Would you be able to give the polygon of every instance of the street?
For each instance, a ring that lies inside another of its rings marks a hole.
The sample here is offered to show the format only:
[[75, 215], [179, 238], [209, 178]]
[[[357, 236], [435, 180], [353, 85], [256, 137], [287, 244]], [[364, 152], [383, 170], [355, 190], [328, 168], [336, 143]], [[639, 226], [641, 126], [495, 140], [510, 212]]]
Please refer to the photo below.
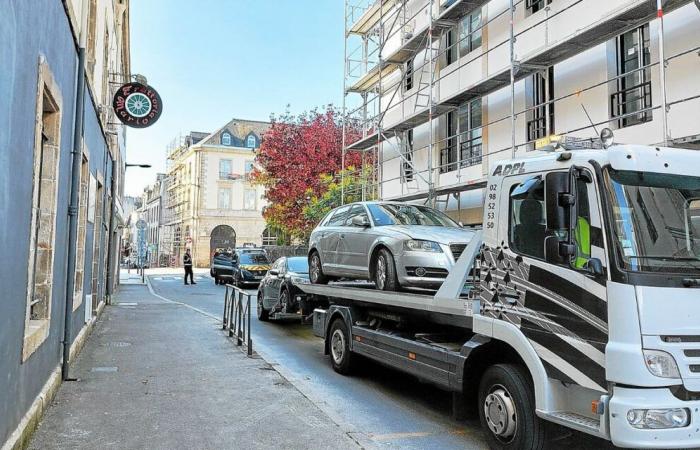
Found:
[[[254, 296], [250, 302], [253, 309], [252, 330], [253, 348], [340, 426], [346, 432], [362, 444], [405, 448], [476, 449], [487, 448], [478, 419], [460, 423], [451, 418], [451, 395], [411, 377], [371, 362], [364, 364], [359, 372], [347, 378], [333, 371], [327, 357], [323, 353], [323, 341], [313, 335], [311, 327], [297, 323], [259, 322], [255, 316], [256, 304]], [[199, 310], [219, 320], [222, 314], [225, 287], [215, 285], [209, 274], [198, 273], [195, 278], [197, 286], [184, 286], [180, 274], [150, 274], [149, 279], [154, 293], [166, 299], [183, 303]], [[559, 443], [570, 448], [613, 448], [606, 442], [575, 433]], [[246, 290], [255, 296], [256, 288]]]

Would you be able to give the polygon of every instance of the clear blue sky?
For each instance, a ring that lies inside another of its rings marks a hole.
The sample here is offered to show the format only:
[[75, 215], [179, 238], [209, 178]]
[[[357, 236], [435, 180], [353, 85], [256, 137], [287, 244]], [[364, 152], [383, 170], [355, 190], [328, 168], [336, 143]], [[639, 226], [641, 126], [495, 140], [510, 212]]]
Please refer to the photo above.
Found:
[[234, 117], [267, 121], [271, 113], [280, 114], [290, 105], [291, 112], [297, 113], [331, 103], [340, 105], [342, 100], [343, 56], [343, 0], [131, 0], [131, 72], [145, 75], [149, 83], [159, 91], [163, 101], [163, 112], [157, 124], [145, 129], [129, 129], [127, 139], [127, 161], [133, 163], [150, 163], [153, 169], [128, 168], [125, 189], [127, 195], [139, 195], [145, 185], [154, 181], [156, 172], [165, 171], [165, 150], [168, 143], [179, 134], [191, 131], [213, 131]]

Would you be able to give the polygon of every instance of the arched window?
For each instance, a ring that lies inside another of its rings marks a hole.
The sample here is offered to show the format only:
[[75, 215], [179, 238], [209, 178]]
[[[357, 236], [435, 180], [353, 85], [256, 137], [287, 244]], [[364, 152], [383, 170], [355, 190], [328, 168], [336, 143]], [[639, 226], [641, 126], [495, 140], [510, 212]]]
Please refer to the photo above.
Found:
[[222, 145], [230, 146], [231, 144], [231, 135], [228, 133], [223, 133], [221, 139]]
[[247, 147], [250, 148], [255, 148], [256, 146], [256, 141], [255, 136], [251, 135], [249, 135], [247, 139]]
[[277, 244], [278, 237], [276, 232], [269, 227], [266, 227], [262, 234], [262, 245], [265, 246], [273, 246]]

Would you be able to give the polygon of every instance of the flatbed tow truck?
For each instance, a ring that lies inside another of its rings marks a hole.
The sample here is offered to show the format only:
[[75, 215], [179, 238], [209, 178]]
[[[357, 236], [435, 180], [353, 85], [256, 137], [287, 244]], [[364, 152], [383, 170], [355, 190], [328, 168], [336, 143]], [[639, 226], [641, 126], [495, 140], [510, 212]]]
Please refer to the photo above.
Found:
[[439, 290], [434, 295], [381, 291], [344, 285], [304, 285], [301, 289], [329, 306], [314, 310], [313, 333], [325, 339], [325, 349], [336, 372], [349, 374], [360, 355], [415, 376], [453, 393], [453, 412], [457, 418], [471, 412], [478, 413], [492, 449], [544, 449], [553, 428], [549, 422], [613, 441], [616, 446], [642, 448], [700, 448], [700, 152], [684, 149], [621, 144], [599, 149], [574, 149], [571, 140], [527, 158], [498, 162], [491, 168], [487, 183], [483, 226], [465, 250]]

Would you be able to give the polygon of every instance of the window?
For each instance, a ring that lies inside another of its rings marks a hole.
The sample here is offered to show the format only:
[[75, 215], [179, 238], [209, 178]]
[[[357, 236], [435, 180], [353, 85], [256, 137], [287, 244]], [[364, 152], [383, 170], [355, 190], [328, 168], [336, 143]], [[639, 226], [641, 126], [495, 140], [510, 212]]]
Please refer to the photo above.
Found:
[[541, 177], [535, 177], [513, 186], [510, 192], [509, 206], [510, 214], [510, 224], [509, 231], [510, 247], [515, 251], [524, 255], [544, 260], [544, 243], [546, 232], [544, 201], [544, 183]]
[[446, 66], [451, 65], [457, 58], [457, 53], [458, 47], [455, 43], [455, 37], [457, 34], [457, 26], [445, 32], [445, 58]]
[[217, 205], [219, 209], [231, 209], [231, 190], [228, 188], [219, 188], [218, 193], [218, 200]]
[[414, 63], [412, 58], [405, 63], [404, 86], [404, 91], [410, 91], [413, 87], [413, 75]]
[[457, 143], [458, 115], [453, 111], [449, 111], [446, 116], [446, 137], [445, 146], [440, 151], [440, 165], [439, 169], [440, 173], [450, 172], [457, 169], [457, 158], [458, 160]]
[[250, 148], [256, 148], [256, 139], [254, 135], [249, 135], [247, 139], [247, 147]]
[[414, 130], [410, 129], [404, 133], [403, 154], [404, 157], [402, 161], [402, 174], [404, 182], [409, 182], [414, 180], [413, 161], [413, 157], [414, 145], [413, 138]]
[[345, 206], [340, 208], [335, 211], [330, 219], [326, 225], [327, 226], [340, 226], [344, 223], [346, 218], [347, 218], [348, 212], [350, 208], [349, 206]]
[[48, 336], [53, 285], [54, 253], [59, 170], [61, 114], [61, 100], [57, 86], [45, 62], [39, 64], [39, 80], [38, 80], [33, 163], [31, 224], [29, 238], [29, 252], [27, 264], [28, 281], [22, 361], [26, 360]]
[[526, 80], [526, 105], [528, 109], [526, 115], [527, 142], [531, 142], [554, 133], [554, 103], [549, 103], [554, 97], [554, 72], [553, 67], [549, 67], [545, 72], [536, 73], [531, 77]]
[[254, 170], [254, 162], [252, 161], [246, 161], [245, 164], [245, 179], [248, 180], [249, 180], [251, 172]]
[[644, 25], [619, 36], [616, 41], [617, 53], [617, 75], [622, 77], [617, 79], [617, 89], [611, 96], [611, 117], [620, 117], [617, 123], [619, 128], [635, 125], [652, 120], [652, 110], [644, 111], [652, 106], [651, 87], [651, 76], [649, 67], [641, 68], [650, 64], [649, 40], [649, 24]]
[[222, 145], [229, 146], [231, 145], [231, 135], [228, 133], [223, 133], [221, 139], [221, 141]]
[[367, 213], [365, 209], [362, 205], [354, 205], [351, 209], [345, 221], [344, 225], [347, 226], [353, 226], [352, 223], [352, 219], [357, 216], [364, 216], [368, 218]]
[[73, 309], [74, 311], [82, 304], [85, 267], [85, 250], [87, 222], [87, 213], [89, 189], [89, 180], [90, 176], [88, 160], [83, 156], [81, 165], [79, 193], [78, 230], [77, 229], [76, 252], [76, 257], [74, 281], [73, 300]]
[[257, 195], [256, 190], [252, 189], [246, 189], [244, 192], [244, 209], [249, 210], [255, 210], [256, 208], [256, 197]]
[[479, 9], [464, 16], [459, 23], [459, 48], [460, 56], [463, 56], [480, 47], [482, 42], [482, 35], [481, 10]]
[[219, 179], [227, 180], [232, 178], [233, 175], [232, 170], [232, 161], [229, 159], [220, 159], [219, 162]]
[[546, 6], [552, 3], [552, 0], [526, 0], [526, 11], [527, 15], [533, 14], [541, 10], [545, 9]]
[[277, 244], [278, 238], [277, 234], [274, 230], [269, 227], [266, 227], [263, 232], [262, 235], [262, 245], [265, 246], [273, 246]]
[[100, 265], [100, 258], [102, 246], [100, 241], [104, 238], [103, 217], [103, 202], [104, 190], [103, 185], [99, 180], [95, 180], [96, 185], [95, 202], [95, 216], [93, 240], [92, 275], [92, 305], [85, 304], [86, 312], [86, 317], [90, 317], [87, 314], [88, 310], [91, 316], [92, 311], [96, 310], [99, 299], [99, 292], [103, 279], [100, 275], [99, 269]]
[[482, 162], [482, 102], [480, 98], [460, 105], [458, 110], [459, 118], [460, 162], [461, 167], [473, 166]]

